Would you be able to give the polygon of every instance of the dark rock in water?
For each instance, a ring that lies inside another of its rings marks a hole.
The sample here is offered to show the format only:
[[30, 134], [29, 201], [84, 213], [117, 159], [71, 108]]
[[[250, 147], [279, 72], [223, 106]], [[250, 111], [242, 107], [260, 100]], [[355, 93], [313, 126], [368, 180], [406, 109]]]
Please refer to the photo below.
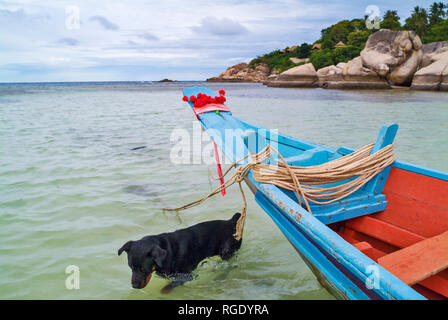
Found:
[[147, 147], [145, 146], [139, 146], [141, 147], [136, 147], [129, 150], [133, 150], [131, 151], [142, 149]]
[[156, 185], [146, 184], [142, 184], [138, 185], [130, 185], [124, 188], [124, 192], [134, 194], [136, 195], [146, 197], [156, 197], [160, 194], [159, 190], [160, 186]]
[[176, 80], [173, 80], [167, 79], [166, 78], [157, 82], [176, 82]]

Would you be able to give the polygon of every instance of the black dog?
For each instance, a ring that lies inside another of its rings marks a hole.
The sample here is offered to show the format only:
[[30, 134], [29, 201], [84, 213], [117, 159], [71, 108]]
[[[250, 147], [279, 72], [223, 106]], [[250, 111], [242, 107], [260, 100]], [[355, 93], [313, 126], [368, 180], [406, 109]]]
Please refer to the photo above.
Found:
[[169, 233], [165, 233], [153, 236], [147, 236], [137, 241], [129, 241], [122, 246], [118, 251], [118, 256], [125, 250], [128, 255], [128, 264], [132, 271], [132, 287], [138, 289], [144, 288], [150, 280], [153, 271], [165, 278], [174, 278], [175, 280], [163, 290], [165, 292], [192, 279], [191, 273], [203, 259], [218, 255], [224, 260], [230, 259], [233, 255], [241, 246], [242, 239], [236, 240], [233, 235], [236, 231], [236, 224], [241, 214], [237, 213], [229, 220], [216, 220], [200, 223], [190, 227]]

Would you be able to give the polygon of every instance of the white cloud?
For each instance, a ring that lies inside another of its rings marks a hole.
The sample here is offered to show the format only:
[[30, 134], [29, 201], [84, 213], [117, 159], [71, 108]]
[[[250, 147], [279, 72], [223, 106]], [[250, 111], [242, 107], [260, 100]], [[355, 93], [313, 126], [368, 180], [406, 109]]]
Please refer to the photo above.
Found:
[[201, 19], [199, 26], [193, 26], [192, 30], [199, 33], [206, 33], [219, 36], [233, 36], [246, 33], [248, 32], [247, 28], [238, 22], [228, 18], [218, 18], [213, 16], [209, 16]]
[[[61, 77], [60, 81], [70, 80], [70, 76], [82, 77], [83, 71], [86, 79], [92, 79], [92, 69], [97, 68], [96, 74], [104, 75], [119, 71], [115, 77], [147, 77], [157, 70], [157, 78], [165, 70], [183, 70], [183, 74], [197, 75], [203, 72], [201, 79], [220, 73], [230, 64], [249, 60], [258, 55], [306, 41], [311, 42], [319, 37], [321, 29], [344, 18], [363, 17], [367, 2], [312, 0], [278, 0], [274, 1], [248, 0], [233, 0], [229, 1], [207, 0], [184, 1], [178, 0], [150, 1], [142, 0], [123, 1], [119, 0], [97, 1], [78, 0], [73, 2], [46, 0], [35, 1], [27, 0], [2, 0], [0, 6], [0, 81], [18, 81], [31, 67], [34, 79], [43, 80], [66, 74], [68, 78]], [[66, 7], [69, 3], [78, 6], [80, 15], [80, 29], [69, 29], [66, 25]], [[387, 4], [391, 1], [377, 0], [382, 12], [388, 9], [401, 8], [399, 3]], [[10, 78], [11, 70], [17, 70], [17, 78]], [[415, 5], [417, 0], [407, 1], [406, 6]], [[126, 75], [126, 66], [136, 66], [132, 69]], [[402, 17], [408, 14], [399, 12]]]

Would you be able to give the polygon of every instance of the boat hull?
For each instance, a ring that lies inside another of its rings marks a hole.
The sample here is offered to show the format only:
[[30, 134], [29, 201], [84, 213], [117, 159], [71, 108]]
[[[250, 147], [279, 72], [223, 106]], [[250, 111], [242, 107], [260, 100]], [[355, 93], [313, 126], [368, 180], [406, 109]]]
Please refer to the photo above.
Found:
[[[271, 184], [264, 184], [257, 182], [250, 172], [244, 179], [254, 194], [256, 201], [275, 223], [312, 271], [320, 283], [334, 296], [341, 299], [382, 300], [396, 299], [403, 300], [408, 299], [415, 300], [426, 299], [423, 295], [416, 291], [417, 287], [408, 285], [379, 264], [375, 255], [368, 255], [360, 249], [360, 239], [352, 239], [344, 232], [347, 221], [342, 221], [332, 224], [326, 224], [299, 205], [294, 195]], [[213, 112], [198, 115], [198, 119], [222, 152], [233, 162], [252, 152], [259, 152], [264, 145], [257, 143], [255, 149], [250, 150], [244, 132], [251, 131], [258, 132], [265, 142], [275, 146], [284, 157], [301, 157], [302, 164], [313, 165], [332, 160], [335, 155], [341, 156], [354, 151], [346, 148], [341, 148], [337, 150], [300, 139], [276, 133], [272, 134], [267, 129], [253, 125], [238, 119], [229, 112], [222, 112], [218, 114]], [[441, 207], [435, 223], [442, 221], [442, 230], [448, 215], [447, 202], [448, 194], [448, 174], [407, 164], [397, 161], [391, 169], [391, 177], [387, 180], [384, 188], [388, 204], [384, 213], [371, 213], [364, 215], [368, 217], [383, 214], [387, 216], [387, 211], [394, 207], [392, 191], [404, 184], [419, 184], [422, 189], [428, 188], [428, 182], [422, 182], [428, 176], [437, 187], [421, 193], [431, 197], [437, 188], [440, 194], [436, 197]], [[203, 88], [191, 88], [183, 91], [188, 96], [202, 91], [213, 96], [211, 90]], [[228, 130], [238, 132], [232, 139], [230, 148], [228, 139], [224, 139]], [[413, 177], [400, 183], [405, 174]], [[338, 205], [344, 210], [344, 201], [339, 201]], [[426, 214], [436, 202], [433, 201], [426, 210]], [[405, 205], [411, 208], [414, 202], [410, 201]], [[429, 199], [423, 197], [419, 203], [423, 203]], [[438, 231], [434, 229], [430, 236]]]

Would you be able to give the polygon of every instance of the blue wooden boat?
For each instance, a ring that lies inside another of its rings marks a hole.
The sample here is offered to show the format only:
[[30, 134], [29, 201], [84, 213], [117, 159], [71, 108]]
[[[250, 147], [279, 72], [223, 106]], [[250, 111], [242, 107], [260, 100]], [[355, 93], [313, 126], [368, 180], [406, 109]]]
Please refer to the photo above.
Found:
[[[311, 204], [311, 213], [300, 206], [294, 192], [273, 185], [256, 182], [251, 172], [245, 177], [245, 181], [254, 194], [256, 202], [273, 220], [310, 268], [320, 283], [338, 299], [448, 299], [448, 174], [399, 161], [395, 161], [356, 192], [334, 203], [326, 205]], [[249, 153], [257, 153], [267, 144], [274, 145], [289, 165], [300, 166], [318, 165], [341, 157], [355, 151], [343, 147], [335, 149], [278, 133], [245, 122], [233, 116], [230, 110], [224, 108], [217, 112], [212, 108], [201, 113], [197, 112], [189, 102], [201, 124], [229, 160], [236, 161]], [[399, 126], [395, 124], [382, 127], [372, 153], [392, 143]], [[208, 88], [193, 87], [182, 90], [186, 97], [203, 93], [213, 97], [217, 94]], [[224, 139], [227, 130], [234, 132], [233, 139]]]

